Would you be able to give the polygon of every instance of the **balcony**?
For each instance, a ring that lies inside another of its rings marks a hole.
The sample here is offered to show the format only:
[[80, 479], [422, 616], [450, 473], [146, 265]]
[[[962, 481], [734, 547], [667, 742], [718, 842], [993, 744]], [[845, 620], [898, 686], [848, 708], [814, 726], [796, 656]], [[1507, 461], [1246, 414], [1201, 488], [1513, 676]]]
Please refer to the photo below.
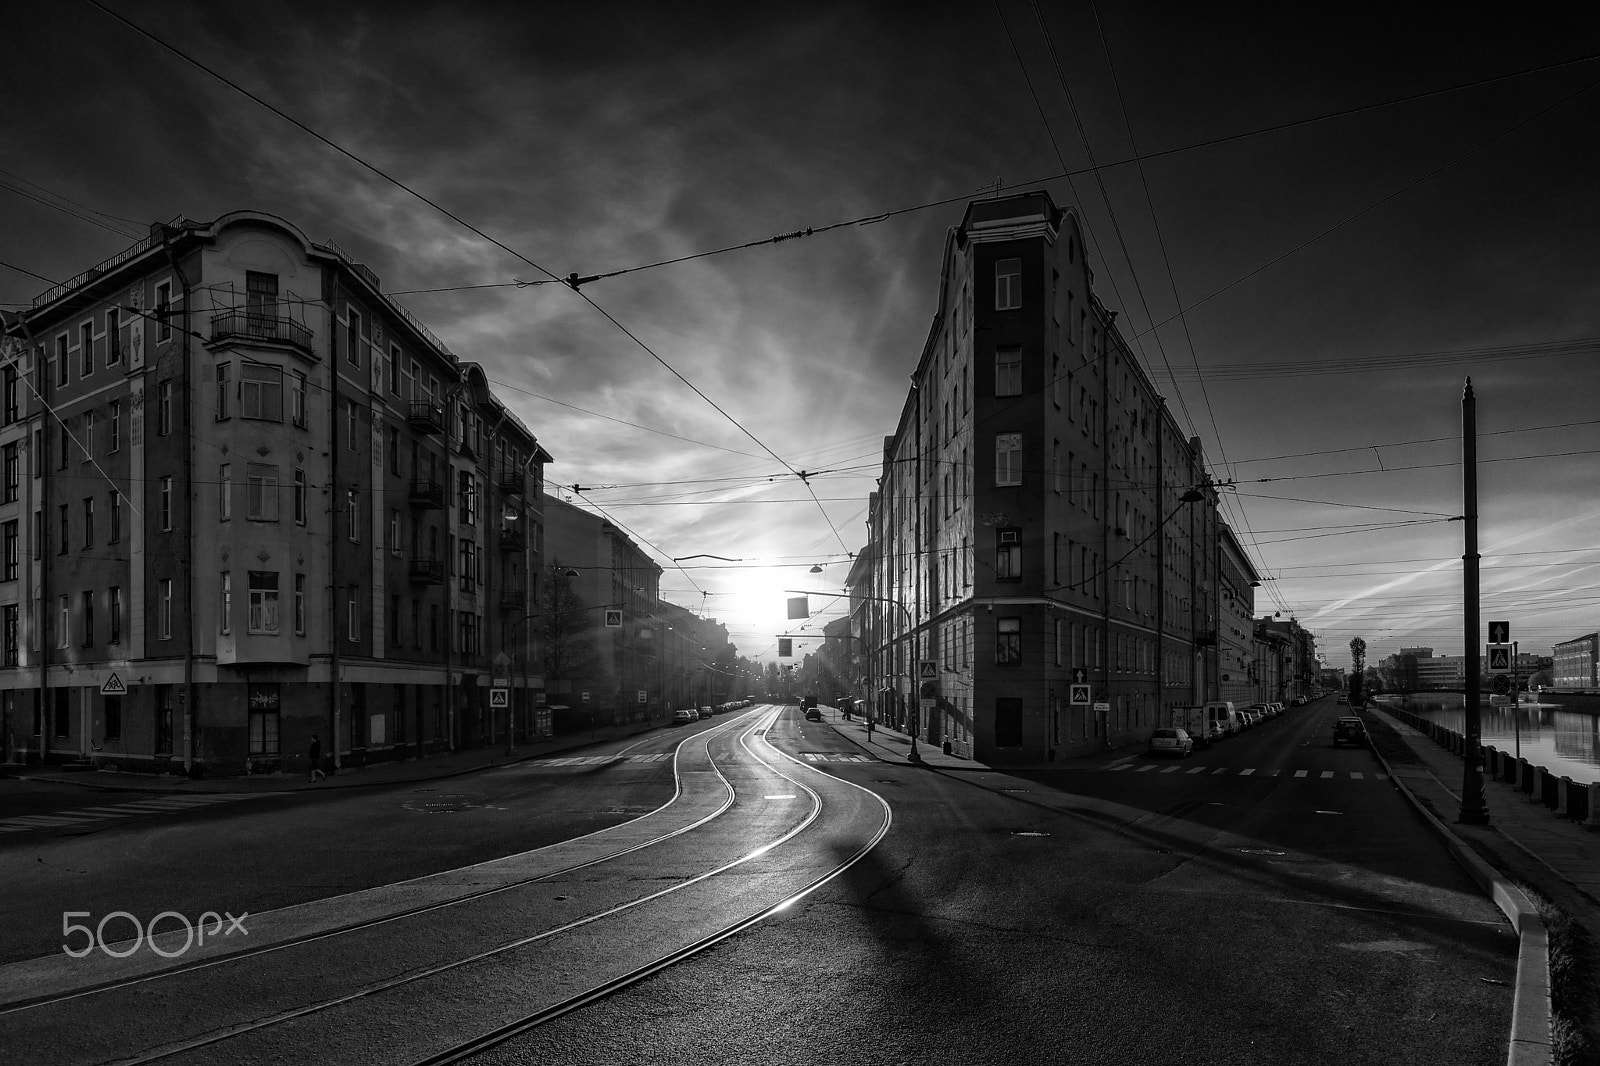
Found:
[[502, 493], [514, 495], [523, 495], [525, 491], [525, 479], [522, 471], [517, 469], [499, 471], [496, 480], [496, 485]]
[[261, 341], [291, 345], [310, 354], [313, 335], [308, 327], [286, 317], [240, 309], [235, 309], [214, 315], [211, 320], [211, 341], [215, 343], [231, 340]]
[[442, 405], [424, 401], [415, 401], [410, 404], [407, 419], [409, 426], [428, 433], [444, 433], [444, 410]]
[[445, 505], [445, 491], [443, 483], [431, 478], [413, 478], [410, 483], [408, 497], [411, 507], [423, 509], [443, 509]]
[[500, 590], [498, 601], [500, 608], [504, 610], [527, 610], [527, 589], [522, 587], [507, 587]]
[[526, 535], [523, 529], [517, 524], [507, 524], [499, 529], [499, 545], [502, 550], [522, 551], [526, 545]]
[[443, 583], [444, 575], [443, 560], [431, 558], [413, 558], [409, 567], [409, 576], [413, 584], [428, 585], [439, 585]]

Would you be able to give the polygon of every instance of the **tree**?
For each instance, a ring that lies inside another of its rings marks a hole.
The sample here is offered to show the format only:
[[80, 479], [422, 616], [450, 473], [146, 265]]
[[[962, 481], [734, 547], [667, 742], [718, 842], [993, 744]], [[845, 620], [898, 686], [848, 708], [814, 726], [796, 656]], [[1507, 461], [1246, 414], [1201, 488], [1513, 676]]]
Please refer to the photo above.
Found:
[[1351, 640], [1349, 645], [1352, 658], [1352, 666], [1349, 695], [1352, 706], [1362, 702], [1362, 695], [1365, 678], [1365, 667], [1367, 646], [1365, 640], [1360, 637], [1356, 637]]
[[552, 694], [593, 687], [603, 675], [599, 656], [590, 632], [595, 620], [590, 609], [576, 593], [568, 570], [558, 562], [553, 568], [550, 580], [546, 584], [545, 609], [537, 624], [543, 645], [547, 676]]

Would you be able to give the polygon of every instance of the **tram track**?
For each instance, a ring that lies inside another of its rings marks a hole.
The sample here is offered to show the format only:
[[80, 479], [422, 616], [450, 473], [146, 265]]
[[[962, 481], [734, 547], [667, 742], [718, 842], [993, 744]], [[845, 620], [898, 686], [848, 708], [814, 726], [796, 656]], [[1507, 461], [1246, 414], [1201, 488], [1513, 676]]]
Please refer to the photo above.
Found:
[[[0, 1003], [0, 1019], [19, 1012], [46, 1007], [211, 968], [235, 964], [274, 953], [320, 943], [469, 904], [532, 885], [555, 880], [640, 852], [706, 825], [725, 815], [735, 802], [734, 790], [723, 778], [729, 792], [725, 801], [715, 810], [698, 819], [609, 852], [553, 869], [475, 890], [468, 890], [444, 899], [250, 947], [242, 947], [213, 956], [165, 965], [147, 972], [101, 981], [57, 993], [39, 995]], [[708, 752], [712, 740], [736, 731], [750, 720], [759, 720], [763, 712], [758, 709], [679, 741], [673, 748], [674, 791], [672, 797], [658, 807], [620, 823], [525, 852], [464, 868], [470, 870], [564, 849], [615, 834], [662, 814], [683, 799], [684, 792], [680, 759], [684, 746], [705, 739]], [[462, 872], [453, 870], [433, 873], [382, 886], [381, 890], [393, 890]], [[109, 944], [114, 953], [121, 953], [126, 944]], [[292, 909], [329, 903], [321, 899]], [[347, 896], [361, 896], [375, 890], [360, 890]], [[1, 969], [26, 965], [31, 959]]]
[[[805, 877], [798, 887], [787, 886], [783, 895], [669, 950], [651, 950], [647, 959], [587, 982], [584, 986], [527, 1010], [511, 1006], [512, 993], [497, 1007], [518, 1010], [515, 1016], [471, 1024], [471, 1033], [425, 1055], [417, 1063], [462, 1061], [638, 982], [762, 922], [827, 883], [865, 856], [888, 831], [893, 817], [888, 806], [877, 794], [777, 751], [762, 735], [782, 710], [759, 712], [736, 740], [751, 760], [738, 768], [724, 759], [726, 774], [707, 745], [707, 758], [731, 793], [719, 816], [739, 800], [739, 791], [728, 778], [736, 769], [756, 775], [754, 792], [776, 778], [808, 796], [810, 809], [794, 824], [771, 840], [755, 842], [730, 860], [641, 896], [541, 931], [458, 957], [239, 1025], [227, 1026], [117, 1061], [129, 1065], [181, 1061], [270, 1061], [284, 1053], [271, 1042], [306, 1047], [306, 1024], [325, 1014], [323, 1024], [341, 1033], [339, 1012], [367, 1011], [368, 1017], [351, 1019], [352, 1028], [383, 1026], [383, 1013], [408, 1018], [406, 998], [434, 1005], [441, 1015], [456, 1017], [445, 1005], [451, 995], [462, 996], [461, 988], [433, 987], [455, 979], [468, 990], [490, 970], [498, 977], [508, 965], [534, 969], [543, 958], [528, 957], [554, 942], [573, 939], [621, 923], [612, 940], [627, 942], [626, 915], [647, 910], [678, 895], [699, 891], [708, 899], [726, 899], [722, 891], [709, 887], [740, 868], [773, 855], [820, 820], [825, 804], [823, 795], [798, 778], [813, 773], [861, 794], [860, 804], [876, 803], [882, 812], [875, 829], [850, 852]], [[385, 1056], [376, 1061], [403, 1061], [399, 1056]], [[582, 945], [568, 944], [568, 950], [583, 951]], [[737, 722], [718, 736], [737, 731]], [[637, 846], [619, 855], [643, 850]]]

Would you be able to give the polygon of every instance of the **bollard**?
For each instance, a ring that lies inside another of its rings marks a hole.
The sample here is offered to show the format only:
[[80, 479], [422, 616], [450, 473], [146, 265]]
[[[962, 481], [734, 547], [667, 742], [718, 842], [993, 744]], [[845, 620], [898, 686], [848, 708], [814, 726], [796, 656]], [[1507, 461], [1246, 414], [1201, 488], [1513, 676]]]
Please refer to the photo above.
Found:
[[1572, 785], [1571, 777], [1563, 776], [1556, 780], [1556, 802], [1554, 813], [1560, 817], [1567, 817], [1569, 813], [1569, 795]]
[[1588, 829], [1600, 829], [1600, 781], [1590, 783], [1587, 787], [1588, 809], [1583, 825]]
[[1528, 789], [1529, 773], [1530, 767], [1525, 757], [1517, 757], [1516, 762], [1516, 772], [1514, 782], [1515, 788], [1525, 793]]
[[1530, 766], [1530, 782], [1529, 801], [1536, 804], [1543, 805], [1544, 799], [1544, 781], [1547, 771], [1541, 766]]
[[1490, 780], [1499, 780], [1499, 752], [1493, 745], [1480, 745], [1480, 750], [1484, 772]]

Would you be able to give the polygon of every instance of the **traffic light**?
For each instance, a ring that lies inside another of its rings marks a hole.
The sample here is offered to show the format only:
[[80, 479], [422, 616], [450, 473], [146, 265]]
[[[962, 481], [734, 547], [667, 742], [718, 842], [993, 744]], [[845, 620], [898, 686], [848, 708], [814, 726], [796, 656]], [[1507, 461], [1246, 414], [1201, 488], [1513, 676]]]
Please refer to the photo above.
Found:
[[778, 653], [780, 657], [792, 657], [792, 642], [791, 638], [778, 638]]

